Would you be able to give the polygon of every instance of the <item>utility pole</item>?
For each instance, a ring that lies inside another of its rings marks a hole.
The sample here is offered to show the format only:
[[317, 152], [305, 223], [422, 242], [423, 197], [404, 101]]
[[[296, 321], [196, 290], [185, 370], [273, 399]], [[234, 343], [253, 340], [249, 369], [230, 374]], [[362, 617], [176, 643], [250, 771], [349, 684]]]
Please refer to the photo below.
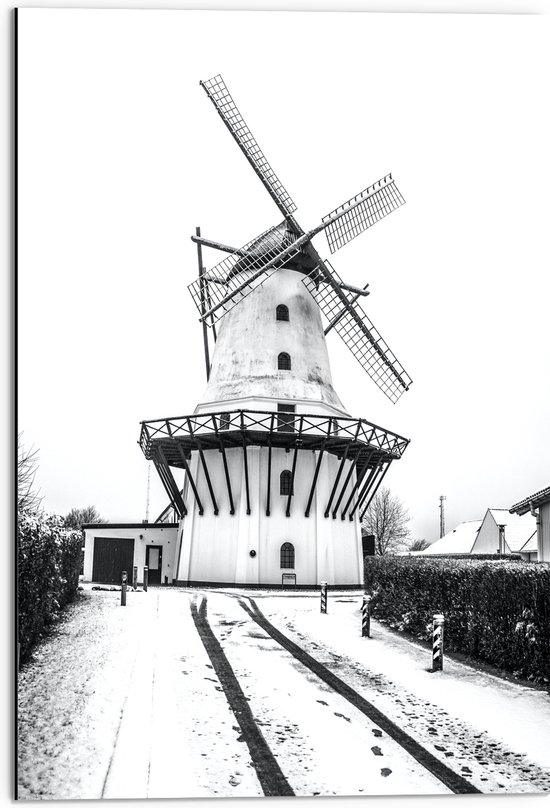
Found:
[[445, 535], [445, 521], [444, 506], [444, 502], [447, 497], [442, 495], [439, 497], [440, 501], [439, 509], [440, 507], [440, 539]]

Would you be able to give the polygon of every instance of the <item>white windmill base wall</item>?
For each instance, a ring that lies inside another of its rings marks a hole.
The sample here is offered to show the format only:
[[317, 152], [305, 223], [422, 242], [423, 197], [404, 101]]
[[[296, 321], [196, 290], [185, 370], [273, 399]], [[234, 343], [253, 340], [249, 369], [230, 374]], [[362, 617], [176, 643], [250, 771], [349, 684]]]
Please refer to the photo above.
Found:
[[[205, 512], [201, 517], [190, 488], [184, 492], [189, 514], [180, 522], [176, 583], [183, 585], [194, 583], [238, 585], [281, 585], [283, 574], [295, 573], [297, 586], [315, 586], [324, 581], [337, 586], [361, 586], [363, 579], [363, 566], [360, 524], [358, 519], [324, 518], [324, 512], [339, 462], [332, 456], [324, 454], [309, 517], [304, 515], [318, 453], [302, 451], [298, 452], [290, 517], [286, 516], [287, 497], [280, 494], [280, 474], [283, 469], [291, 470], [293, 453], [278, 448], [272, 451], [272, 463], [270, 516], [266, 516], [267, 490], [267, 447], [249, 447], [247, 451], [249, 476], [250, 516], [246, 512], [245, 478], [242, 449], [233, 449], [226, 451], [236, 513], [231, 516], [221, 454], [216, 451], [204, 452], [220, 513], [215, 516], [202, 468], [197, 470], [198, 459], [194, 454], [191, 467]], [[280, 558], [281, 545], [286, 542], [293, 544], [295, 551], [295, 568], [281, 569]], [[343, 483], [347, 472], [346, 467], [340, 477]], [[347, 490], [354, 484], [354, 474]]]

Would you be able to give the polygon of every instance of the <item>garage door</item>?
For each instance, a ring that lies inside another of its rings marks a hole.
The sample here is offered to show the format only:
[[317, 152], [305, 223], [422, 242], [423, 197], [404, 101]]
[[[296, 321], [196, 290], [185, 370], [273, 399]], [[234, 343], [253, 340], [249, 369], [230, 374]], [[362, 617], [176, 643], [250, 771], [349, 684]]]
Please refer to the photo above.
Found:
[[94, 544], [93, 569], [92, 578], [94, 582], [120, 584], [123, 569], [128, 573], [128, 581], [132, 581], [132, 573], [134, 561], [134, 539], [126, 539], [103, 537], [94, 537]]

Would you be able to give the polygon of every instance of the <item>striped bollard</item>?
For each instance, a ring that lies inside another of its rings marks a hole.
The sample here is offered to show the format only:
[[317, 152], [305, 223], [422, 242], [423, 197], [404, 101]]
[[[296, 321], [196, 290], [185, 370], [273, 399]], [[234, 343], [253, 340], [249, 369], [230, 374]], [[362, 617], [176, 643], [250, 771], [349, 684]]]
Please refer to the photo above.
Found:
[[121, 593], [121, 606], [126, 606], [126, 602], [127, 580], [127, 572], [123, 570], [122, 574]]
[[432, 672], [441, 671], [443, 670], [443, 652], [444, 630], [444, 625], [445, 619], [443, 614], [435, 614], [433, 617], [433, 639], [432, 662]]
[[326, 581], [321, 581], [321, 593], [320, 610], [322, 614], [327, 614], [327, 589], [328, 585]]
[[144, 566], [143, 575], [143, 589], [146, 593], [147, 592], [148, 586], [148, 566]]
[[370, 617], [371, 601], [372, 597], [369, 595], [363, 595], [362, 612], [362, 629], [361, 636], [371, 638], [370, 627]]
[[133, 582], [132, 580], [133, 590], [136, 591], [137, 589], [137, 581], [138, 567], [134, 564], [133, 571]]

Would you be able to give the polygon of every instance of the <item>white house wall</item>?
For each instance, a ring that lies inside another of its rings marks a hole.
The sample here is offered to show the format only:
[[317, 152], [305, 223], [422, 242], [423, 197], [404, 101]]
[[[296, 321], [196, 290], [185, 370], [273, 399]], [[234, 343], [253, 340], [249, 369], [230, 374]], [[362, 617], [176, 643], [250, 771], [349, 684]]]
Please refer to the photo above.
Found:
[[[220, 515], [215, 516], [205, 477], [198, 457], [194, 453], [191, 468], [205, 512], [201, 517], [189, 486], [186, 491], [188, 512], [181, 525], [181, 548], [177, 581], [215, 582], [281, 585], [282, 574], [295, 572], [298, 585], [318, 585], [322, 579], [336, 585], [360, 585], [362, 578], [362, 560], [359, 518], [341, 520], [340, 512], [355, 480], [355, 474], [350, 478], [336, 518], [323, 516], [339, 463], [335, 456], [324, 454], [309, 517], [304, 516], [318, 455], [315, 451], [298, 451], [290, 516], [286, 516], [287, 496], [279, 493], [281, 471], [291, 470], [294, 451], [272, 449], [270, 516], [266, 516], [267, 497], [268, 447], [248, 447], [247, 453], [251, 514], [247, 516], [243, 453], [240, 448], [226, 450], [236, 515], [229, 515], [229, 501], [221, 454], [215, 449], [204, 452]], [[295, 569], [283, 570], [280, 566], [280, 547], [287, 540], [295, 547]], [[346, 461], [332, 506], [336, 502], [350, 465]], [[256, 556], [249, 556], [252, 549]]]
[[[177, 526], [161, 527], [149, 527], [145, 524], [135, 527], [118, 527], [114, 528], [106, 524], [85, 529], [84, 564], [83, 581], [92, 582], [93, 569], [94, 543], [95, 537], [134, 540], [134, 563], [138, 568], [138, 580], [141, 584], [143, 580], [143, 569], [145, 564], [146, 546], [152, 544], [163, 547], [162, 558], [161, 581], [164, 582], [165, 575], [168, 579], [168, 583], [172, 583], [175, 573], [175, 558], [178, 530]], [[128, 569], [128, 579], [131, 580], [132, 571]]]
[[550, 562], [550, 500], [539, 507], [540, 524], [538, 530], [538, 560], [541, 561]]

